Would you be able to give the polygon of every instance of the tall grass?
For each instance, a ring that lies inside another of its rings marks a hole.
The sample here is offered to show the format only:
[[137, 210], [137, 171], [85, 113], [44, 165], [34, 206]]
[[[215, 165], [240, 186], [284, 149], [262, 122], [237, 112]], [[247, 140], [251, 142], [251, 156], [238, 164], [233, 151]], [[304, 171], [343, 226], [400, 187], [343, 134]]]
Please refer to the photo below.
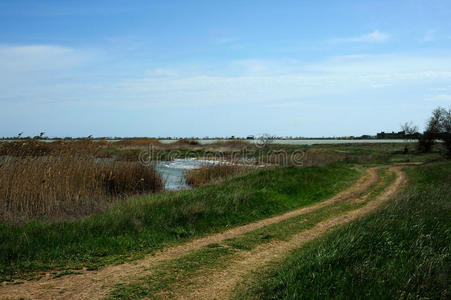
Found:
[[196, 187], [206, 184], [220, 181], [234, 176], [238, 176], [246, 174], [255, 169], [256, 166], [274, 167], [287, 166], [305, 167], [318, 166], [325, 166], [332, 163], [342, 162], [363, 163], [375, 162], [378, 156], [371, 154], [360, 154], [356, 155], [342, 152], [324, 149], [311, 149], [301, 151], [290, 149], [292, 151], [278, 150], [276, 148], [264, 151], [256, 152], [254, 157], [250, 160], [238, 161], [233, 161], [234, 157], [231, 157], [230, 165], [227, 161], [213, 165], [205, 166], [198, 169], [189, 170], [185, 175], [186, 182], [191, 186]]
[[196, 146], [201, 144], [196, 140], [188, 139], [181, 139], [176, 141], [170, 144], [173, 145], [181, 145], [179, 146], [188, 145]]
[[208, 166], [204, 166], [200, 168], [191, 170], [185, 173], [185, 179], [187, 183], [191, 186], [196, 187], [206, 184], [216, 182], [235, 176], [244, 175], [255, 169], [250, 167], [245, 166], [224, 164], [217, 164]]
[[113, 142], [113, 145], [124, 146], [132, 146], [151, 145], [160, 145], [161, 143], [158, 139], [154, 138], [126, 138], [128, 139], [123, 139], [119, 141], [115, 142]]
[[219, 141], [209, 144], [208, 145], [208, 146], [227, 147], [242, 149], [240, 148], [255, 146], [253, 145], [247, 141], [243, 140], [235, 139], [233, 140], [229, 140]]
[[127, 163], [101, 160], [97, 160], [87, 155], [62, 154], [58, 156], [19, 157], [4, 156], [0, 158], [0, 220], [11, 222], [24, 222], [32, 219], [53, 220], [66, 220], [101, 212], [126, 196], [134, 194], [157, 192], [163, 188], [162, 180], [153, 168], [143, 166], [137, 163]]
[[0, 143], [0, 156], [31, 157], [54, 155], [70, 154], [74, 155], [76, 154], [93, 155], [95, 156], [101, 149], [107, 145], [107, 142], [101, 140], [99, 141], [95, 141], [91, 139], [66, 140], [62, 139], [57, 141], [47, 142], [40, 141], [33, 139], [23, 139], [25, 140], [10, 142], [4, 142]]
[[147, 252], [164, 247], [166, 245], [254, 221], [322, 200], [347, 186], [356, 179], [360, 173], [355, 169], [342, 165], [332, 165], [322, 168], [279, 168], [271, 170], [260, 170], [244, 176], [227, 180], [217, 185], [208, 185], [196, 189], [173, 193], [164, 193], [143, 197], [120, 203], [103, 213], [71, 222], [56, 222], [48, 223], [36, 222], [20, 225], [0, 223], [0, 280], [22, 273], [68, 266], [96, 265], [111, 261], [138, 252]]
[[412, 181], [411, 188], [378, 212], [366, 218], [353, 223], [324, 238], [309, 244], [303, 249], [297, 251], [283, 263], [274, 269], [264, 274], [259, 274], [256, 282], [252, 284], [249, 290], [238, 293], [237, 298], [284, 299], [448, 299], [451, 295], [449, 277], [451, 262], [451, 225], [450, 221], [451, 207], [451, 163], [443, 163], [409, 170], [409, 174]]

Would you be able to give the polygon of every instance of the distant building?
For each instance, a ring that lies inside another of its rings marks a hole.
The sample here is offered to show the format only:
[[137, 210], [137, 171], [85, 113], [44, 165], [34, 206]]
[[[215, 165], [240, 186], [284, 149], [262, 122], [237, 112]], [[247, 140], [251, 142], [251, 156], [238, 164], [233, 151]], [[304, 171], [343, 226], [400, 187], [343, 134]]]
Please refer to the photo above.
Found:
[[383, 132], [377, 133], [376, 138], [379, 139], [402, 139], [406, 137], [405, 133], [404, 131], [400, 131], [396, 133], [392, 131], [391, 133], [387, 133]]

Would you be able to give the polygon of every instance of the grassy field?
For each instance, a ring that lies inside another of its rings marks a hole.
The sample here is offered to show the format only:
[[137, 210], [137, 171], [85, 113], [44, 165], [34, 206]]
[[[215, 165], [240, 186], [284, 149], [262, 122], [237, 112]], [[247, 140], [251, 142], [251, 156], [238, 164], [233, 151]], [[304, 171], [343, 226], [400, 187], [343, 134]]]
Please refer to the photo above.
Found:
[[70, 222], [61, 222], [45, 223], [36, 221], [21, 225], [0, 223], [0, 275], [3, 280], [35, 272], [52, 269], [77, 268], [84, 266], [96, 268], [103, 264], [121, 261], [125, 259], [154, 251], [168, 245], [182, 242], [195, 237], [254, 221], [284, 212], [322, 200], [336, 193], [352, 183], [361, 173], [361, 169], [342, 164], [333, 164], [326, 167], [295, 168], [291, 167], [257, 171], [245, 176], [232, 179], [216, 185], [209, 185], [193, 190], [140, 197], [118, 204], [105, 213]]
[[295, 235], [312, 228], [320, 222], [332, 217], [364, 206], [376, 197], [390, 184], [395, 180], [395, 174], [381, 169], [379, 173], [381, 179], [376, 185], [367, 190], [361, 195], [366, 200], [362, 201], [343, 201], [319, 209], [312, 212], [295, 217], [249, 232], [237, 237], [228, 239], [218, 243], [214, 243], [186, 255], [153, 267], [150, 274], [139, 278], [127, 284], [122, 283], [117, 285], [111, 293], [112, 298], [125, 299], [142, 299], [157, 294], [162, 298], [175, 298], [174, 292], [181, 289], [187, 289], [184, 293], [190, 293], [189, 287], [194, 285], [196, 279], [203, 274], [212, 274], [216, 272], [220, 272], [233, 264], [237, 256], [248, 251], [254, 251], [258, 247], [291, 239]]
[[[93, 270], [105, 265], [141, 258], [146, 254], [200, 237], [277, 215], [324, 200], [342, 190], [356, 180], [367, 166], [400, 162], [427, 161], [429, 166], [407, 169], [411, 182], [410, 187], [404, 195], [374, 215], [354, 223], [293, 253], [284, 263], [262, 271], [236, 291], [236, 298], [346, 298], [350, 293], [357, 298], [382, 296], [408, 298], [421, 297], [448, 298], [450, 239], [449, 205], [451, 164], [442, 162], [441, 154], [443, 150], [439, 144], [428, 154], [417, 153], [412, 144], [405, 155], [403, 144], [361, 144], [309, 146], [269, 145], [262, 150], [245, 142], [222, 142], [204, 146], [186, 139], [169, 146], [152, 139], [130, 139], [115, 143], [83, 141], [45, 143], [30, 140], [0, 145], [0, 204], [3, 209], [0, 214], [0, 281], [21, 278], [38, 278], [41, 271], [51, 271], [55, 277], [76, 272], [83, 267]], [[152, 291], [164, 292], [179, 287], [179, 280], [185, 283], [207, 271], [224, 269], [240, 252], [251, 251], [268, 243], [288, 240], [293, 236], [331, 217], [362, 207], [395, 180], [395, 174], [382, 169], [378, 182], [367, 190], [368, 198], [359, 202], [342, 202], [250, 232], [218, 244], [213, 244], [163, 264], [155, 269], [160, 279], [148, 277], [116, 287], [110, 296], [122, 298], [147, 296]], [[149, 195], [160, 190], [161, 182], [152, 169], [139, 163], [141, 153], [150, 149], [152, 159], [172, 159], [178, 157], [221, 157], [228, 161], [241, 158], [237, 151], [246, 150], [252, 164], [258, 160], [270, 168], [242, 167], [223, 165], [195, 170], [187, 174], [188, 182], [197, 189]], [[301, 153], [302, 163], [295, 161], [292, 154]]]
[[406, 192], [396, 200], [390, 202], [376, 213], [368, 217], [353, 223], [296, 251], [280, 265], [275, 265], [257, 275], [236, 291], [235, 298], [240, 299], [254, 298], [263, 299], [386, 299], [391, 298], [414, 299], [449, 299], [451, 295], [449, 274], [451, 267], [451, 206], [451, 162], [442, 162], [413, 168], [407, 168], [410, 184]]

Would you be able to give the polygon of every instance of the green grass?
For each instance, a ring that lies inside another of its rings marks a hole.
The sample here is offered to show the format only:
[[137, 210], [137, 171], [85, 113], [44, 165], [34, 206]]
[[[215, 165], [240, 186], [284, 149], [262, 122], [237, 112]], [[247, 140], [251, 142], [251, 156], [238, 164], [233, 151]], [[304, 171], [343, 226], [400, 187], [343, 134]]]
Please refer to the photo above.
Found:
[[170, 294], [180, 287], [189, 285], [189, 280], [196, 277], [212, 271], [212, 269], [222, 268], [226, 267], [227, 263], [236, 251], [235, 249], [215, 244], [210, 245], [187, 255], [159, 265], [152, 269], [152, 274], [139, 279], [129, 284], [118, 284], [110, 295], [110, 298], [115, 299], [172, 298]]
[[247, 233], [241, 236], [210, 245], [173, 260], [164, 263], [151, 268], [151, 273], [129, 283], [116, 285], [110, 296], [114, 298], [139, 299], [157, 294], [162, 297], [167, 296], [174, 296], [170, 294], [180, 288], [190, 289], [191, 284], [198, 276], [211, 273], [224, 268], [234, 259], [234, 254], [240, 251], [250, 251], [261, 245], [276, 240], [287, 240], [298, 233], [313, 227], [318, 223], [333, 216], [361, 207], [378, 195], [391, 183], [395, 180], [396, 175], [384, 169], [379, 171], [382, 179], [370, 189], [364, 192], [361, 196], [368, 195], [365, 200], [360, 202], [350, 201], [340, 202], [324, 207], [312, 212], [285, 220]]
[[296, 251], [280, 265], [273, 265], [269, 270], [263, 271], [252, 280], [237, 289], [235, 298], [285, 299], [381, 299], [393, 298], [414, 299], [447, 299], [451, 296], [449, 274], [451, 263], [451, 205], [451, 162], [445, 162], [407, 169], [411, 181], [410, 186], [402, 196], [390, 202], [376, 213], [343, 228]]
[[364, 201], [346, 201], [327, 206], [312, 212], [291, 218], [256, 230], [245, 234], [239, 237], [224, 241], [226, 244], [236, 248], [250, 250], [261, 244], [264, 239], [266, 243], [272, 240], [289, 240], [293, 235], [305, 230], [312, 228], [318, 223], [329, 218], [336, 216], [351, 210], [357, 209], [365, 205], [379, 195], [389, 184], [393, 183], [396, 178], [396, 174], [385, 169], [379, 170], [381, 178], [376, 184], [361, 194], [362, 197], [368, 195]]
[[104, 264], [118, 262], [128, 259], [132, 259], [172, 244], [183, 242], [190, 239], [275, 215], [328, 198], [352, 183], [362, 171], [342, 164], [334, 164], [326, 167], [294, 168], [281, 168], [270, 170], [262, 170], [246, 176], [232, 179], [217, 185], [210, 185], [194, 190], [143, 197], [119, 204], [105, 213], [72, 222], [44, 223], [36, 222], [20, 225], [0, 224], [0, 280], [22, 277], [29, 273], [52, 269], [78, 268], [84, 266], [94, 269]]

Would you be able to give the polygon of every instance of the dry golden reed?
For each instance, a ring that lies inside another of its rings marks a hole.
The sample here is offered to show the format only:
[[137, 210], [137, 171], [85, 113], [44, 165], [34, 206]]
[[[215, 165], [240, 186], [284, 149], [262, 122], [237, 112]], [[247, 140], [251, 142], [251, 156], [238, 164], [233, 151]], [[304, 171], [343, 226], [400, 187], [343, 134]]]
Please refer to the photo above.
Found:
[[235, 176], [243, 175], [249, 172], [252, 168], [248, 166], [235, 165], [219, 164], [214, 165], [205, 166], [198, 169], [194, 169], [187, 172], [185, 175], [186, 182], [191, 186], [196, 187], [206, 184], [215, 182], [229, 178]]
[[[52, 144], [50, 150], [39, 144], [23, 144], [22, 153], [17, 145], [8, 146], [8, 155], [0, 155], [0, 220], [11, 222], [24, 222], [32, 219], [55, 220], [67, 220], [102, 212], [113, 204], [130, 195], [144, 193], [154, 193], [163, 189], [163, 183], [161, 178], [154, 168], [145, 166], [138, 163], [122, 162], [96, 158], [92, 155], [87, 154], [91, 146], [98, 147], [90, 143], [86, 144], [76, 143], [74, 149], [70, 149], [64, 145]], [[59, 148], [59, 153], [52, 147]], [[85, 153], [80, 152], [84, 147]]]

